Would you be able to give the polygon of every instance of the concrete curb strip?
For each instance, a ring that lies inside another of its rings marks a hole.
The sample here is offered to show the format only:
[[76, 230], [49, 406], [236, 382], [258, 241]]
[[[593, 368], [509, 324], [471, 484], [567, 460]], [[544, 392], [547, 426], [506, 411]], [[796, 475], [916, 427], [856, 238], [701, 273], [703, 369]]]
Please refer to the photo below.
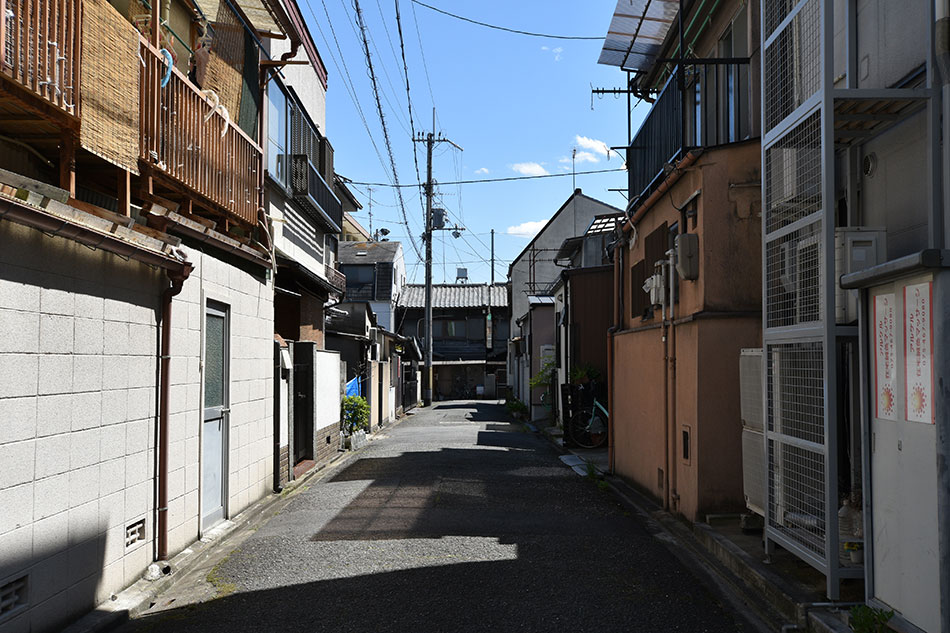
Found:
[[111, 601], [104, 602], [65, 629], [62, 633], [97, 633], [114, 629], [152, 606], [155, 598], [172, 587], [200, 565], [214, 558], [223, 558], [227, 553], [227, 547], [242, 534], [248, 534], [261, 523], [272, 516], [293, 499], [296, 492], [302, 490], [304, 485], [332, 475], [348, 465], [357, 458], [359, 450], [341, 453], [323, 467], [313, 469], [300, 478], [289, 483], [280, 494], [272, 493], [247, 508], [231, 521], [224, 521], [167, 562], [170, 572], [158, 580], [150, 581], [143, 578], [113, 597]]

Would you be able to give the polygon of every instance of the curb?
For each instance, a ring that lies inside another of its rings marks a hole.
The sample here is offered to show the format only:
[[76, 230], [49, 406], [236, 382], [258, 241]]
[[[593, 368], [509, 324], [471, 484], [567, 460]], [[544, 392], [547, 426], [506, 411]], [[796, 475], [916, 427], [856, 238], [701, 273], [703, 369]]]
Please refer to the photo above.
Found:
[[[158, 596], [187, 578], [189, 574], [201, 565], [215, 558], [222, 558], [235, 548], [261, 524], [278, 512], [303, 490], [305, 485], [334, 474], [354, 461], [370, 442], [357, 450], [342, 452], [323, 466], [310, 470], [298, 479], [288, 482], [281, 493], [271, 493], [251, 505], [232, 520], [224, 522], [166, 562], [171, 571], [158, 580], [152, 581], [141, 578], [129, 587], [114, 595], [112, 600], [100, 604], [64, 629], [61, 633], [99, 633], [117, 628], [133, 617], [151, 608]], [[406, 416], [384, 426], [387, 430], [400, 423]]]
[[[767, 569], [761, 569], [753, 563], [746, 552], [705, 524], [687, 522], [663, 510], [641, 492], [618, 477], [598, 470], [611, 491], [623, 505], [642, 519], [648, 531], [665, 544], [668, 549], [692, 571], [708, 582], [717, 597], [729, 604], [758, 631], [811, 631], [815, 633], [849, 633], [850, 629], [836, 616], [834, 609], [812, 608], [803, 594], [784, 578]], [[522, 422], [528, 429], [545, 438], [562, 456], [575, 454], [544, 430]]]

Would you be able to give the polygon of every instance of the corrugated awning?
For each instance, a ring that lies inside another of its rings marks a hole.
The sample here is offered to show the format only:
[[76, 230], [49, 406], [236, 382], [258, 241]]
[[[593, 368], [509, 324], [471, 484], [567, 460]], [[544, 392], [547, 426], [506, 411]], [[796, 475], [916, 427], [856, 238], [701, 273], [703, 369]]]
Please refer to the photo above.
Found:
[[598, 63], [608, 65], [617, 66], [625, 70], [648, 70], [654, 63], [659, 54], [664, 41], [678, 12], [679, 0], [618, 0], [605, 40]]

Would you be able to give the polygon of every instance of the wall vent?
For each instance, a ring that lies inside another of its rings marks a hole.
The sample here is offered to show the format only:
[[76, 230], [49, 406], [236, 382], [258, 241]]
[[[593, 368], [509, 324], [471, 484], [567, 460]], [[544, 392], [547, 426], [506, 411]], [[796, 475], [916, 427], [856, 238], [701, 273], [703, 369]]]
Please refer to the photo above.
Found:
[[1, 586], [0, 587], [0, 623], [10, 619], [20, 612], [25, 610], [28, 604], [28, 576], [24, 575]]
[[145, 520], [144, 518], [131, 524], [126, 527], [126, 533], [125, 542], [126, 548], [128, 548], [135, 544], [145, 540]]

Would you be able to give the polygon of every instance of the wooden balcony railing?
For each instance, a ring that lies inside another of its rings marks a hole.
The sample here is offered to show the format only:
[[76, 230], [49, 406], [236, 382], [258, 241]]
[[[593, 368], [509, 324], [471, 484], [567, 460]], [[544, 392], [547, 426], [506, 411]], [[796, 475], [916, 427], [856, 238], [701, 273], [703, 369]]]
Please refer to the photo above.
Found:
[[326, 266], [325, 271], [327, 280], [333, 287], [342, 292], [346, 290], [346, 280], [345, 276], [342, 272], [331, 266]]
[[[141, 52], [144, 63], [141, 79], [140, 157], [152, 166], [207, 200], [251, 225], [256, 225], [262, 167], [262, 149], [231, 120], [226, 120], [221, 110], [212, 113], [215, 103], [200, 91], [177, 69], [173, 67], [170, 79], [165, 87], [160, 87], [167, 68], [160, 52], [142, 38]], [[229, 113], [232, 118], [238, 113]]]
[[79, 69], [81, 0], [0, 0], [0, 72], [65, 112], [78, 116], [79, 98]]

